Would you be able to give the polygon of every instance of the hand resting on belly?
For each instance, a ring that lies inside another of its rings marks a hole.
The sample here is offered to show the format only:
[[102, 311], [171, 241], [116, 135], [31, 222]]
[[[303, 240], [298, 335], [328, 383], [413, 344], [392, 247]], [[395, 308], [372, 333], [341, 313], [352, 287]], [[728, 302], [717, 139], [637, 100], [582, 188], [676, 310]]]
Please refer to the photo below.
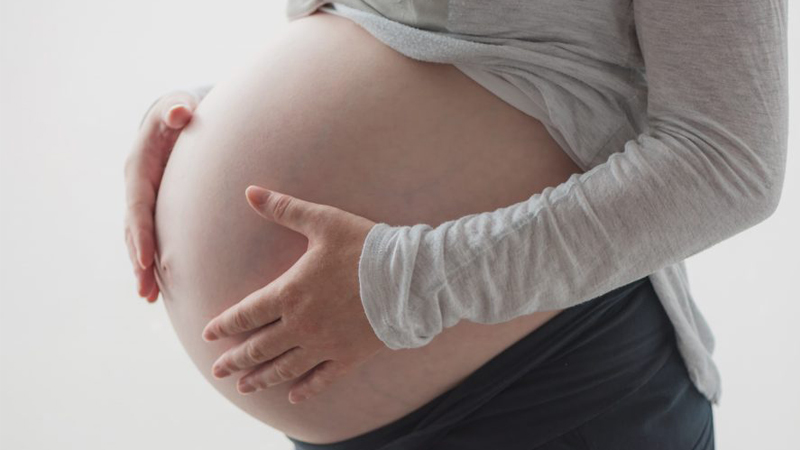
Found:
[[464, 321], [444, 331], [425, 347], [394, 351], [386, 349], [318, 395], [295, 406], [286, 400], [291, 381], [246, 396], [235, 391], [239, 374], [216, 380], [210, 370], [217, 357], [250, 335], [204, 342], [200, 334], [210, 319], [279, 276], [305, 252], [307, 241], [302, 235], [264, 220], [248, 206], [244, 192], [248, 185], [258, 185], [317, 203], [332, 205], [370, 219], [398, 225], [437, 224], [469, 214], [497, 209], [523, 200], [580, 172], [538, 121], [503, 102], [452, 66], [414, 61], [390, 49], [349, 20], [321, 12], [293, 21], [249, 63], [237, 69], [206, 96], [174, 147], [161, 182], [155, 216], [157, 245], [156, 274], [164, 303], [178, 337], [199, 370], [218, 391], [247, 413], [290, 436], [309, 442], [333, 442], [361, 434], [402, 417], [458, 383], [492, 357], [560, 312], [542, 311], [504, 323], [487, 325]]

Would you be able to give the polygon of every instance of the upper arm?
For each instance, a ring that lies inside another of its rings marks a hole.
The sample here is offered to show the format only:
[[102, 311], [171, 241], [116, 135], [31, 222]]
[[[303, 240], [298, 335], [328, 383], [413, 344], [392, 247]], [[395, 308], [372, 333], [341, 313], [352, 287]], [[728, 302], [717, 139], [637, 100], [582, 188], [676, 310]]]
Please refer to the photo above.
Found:
[[648, 121], [655, 135], [693, 150], [691, 163], [715, 175], [726, 192], [738, 194], [775, 209], [782, 187], [787, 149], [788, 104], [786, 16], [787, 0], [633, 0], [635, 26], [645, 66], [648, 89]]

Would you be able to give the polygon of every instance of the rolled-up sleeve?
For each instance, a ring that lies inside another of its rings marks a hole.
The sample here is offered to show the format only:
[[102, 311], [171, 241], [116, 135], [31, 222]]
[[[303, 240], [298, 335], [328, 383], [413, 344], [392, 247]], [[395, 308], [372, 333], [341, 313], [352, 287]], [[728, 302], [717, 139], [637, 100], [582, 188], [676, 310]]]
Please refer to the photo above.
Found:
[[480, 323], [497, 323], [535, 312], [573, 306], [678, 262], [739, 233], [766, 219], [775, 211], [781, 195], [787, 150], [788, 106], [786, 0], [633, 0], [634, 21], [647, 81], [647, 130], [629, 141], [603, 163], [513, 205], [452, 220], [435, 227], [424, 224], [409, 226], [375, 225], [366, 238], [358, 269], [362, 302], [370, 322], [380, 339], [392, 349], [424, 346], [440, 332], [464, 319]]

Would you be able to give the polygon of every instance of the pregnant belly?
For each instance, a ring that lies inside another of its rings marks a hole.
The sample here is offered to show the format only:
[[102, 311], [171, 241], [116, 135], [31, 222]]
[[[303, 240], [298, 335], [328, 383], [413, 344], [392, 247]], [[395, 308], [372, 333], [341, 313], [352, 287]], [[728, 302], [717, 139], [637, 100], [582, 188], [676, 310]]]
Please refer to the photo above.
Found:
[[196, 111], [194, 119], [177, 141], [166, 169], [156, 205], [157, 277], [169, 317], [183, 346], [205, 378], [235, 405], [263, 422], [299, 440], [321, 443], [346, 439], [394, 421], [451, 388], [497, 354], [556, 315], [560, 310], [540, 312], [491, 326], [464, 321], [444, 331], [425, 347], [394, 351], [386, 349], [339, 380], [320, 395], [294, 406], [286, 400], [290, 382], [248, 395], [239, 394], [234, 386], [242, 372], [218, 381], [211, 374], [212, 361], [248, 335], [207, 343], [200, 336], [207, 321], [280, 275], [304, 253], [307, 238], [260, 218], [246, 203], [244, 190], [254, 183], [315, 202], [332, 205], [374, 220], [399, 225], [426, 223], [434, 225], [469, 214], [497, 209], [523, 200], [582, 171], [562, 151], [538, 121], [511, 107], [450, 65], [419, 62], [400, 55], [345, 18], [320, 12], [293, 21], [252, 60], [215, 86]]

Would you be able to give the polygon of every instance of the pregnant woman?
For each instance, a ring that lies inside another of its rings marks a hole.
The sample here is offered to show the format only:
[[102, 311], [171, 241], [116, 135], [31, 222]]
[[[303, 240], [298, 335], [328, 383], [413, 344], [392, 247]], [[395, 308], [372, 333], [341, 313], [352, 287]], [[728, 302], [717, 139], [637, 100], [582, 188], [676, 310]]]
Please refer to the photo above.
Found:
[[150, 108], [125, 168], [127, 187], [126, 239], [141, 295], [154, 302], [159, 292], [182, 344], [206, 379], [240, 409], [286, 434], [298, 449], [714, 449], [712, 405], [720, 400], [720, 378], [712, 358], [714, 339], [690, 292], [683, 260], [766, 219], [778, 206], [784, 174], [787, 130], [786, 1], [731, 0], [709, 4], [688, 0], [489, 2], [421, 1], [380, 2], [288, 1], [289, 25], [253, 58], [211, 89], [165, 95]]

